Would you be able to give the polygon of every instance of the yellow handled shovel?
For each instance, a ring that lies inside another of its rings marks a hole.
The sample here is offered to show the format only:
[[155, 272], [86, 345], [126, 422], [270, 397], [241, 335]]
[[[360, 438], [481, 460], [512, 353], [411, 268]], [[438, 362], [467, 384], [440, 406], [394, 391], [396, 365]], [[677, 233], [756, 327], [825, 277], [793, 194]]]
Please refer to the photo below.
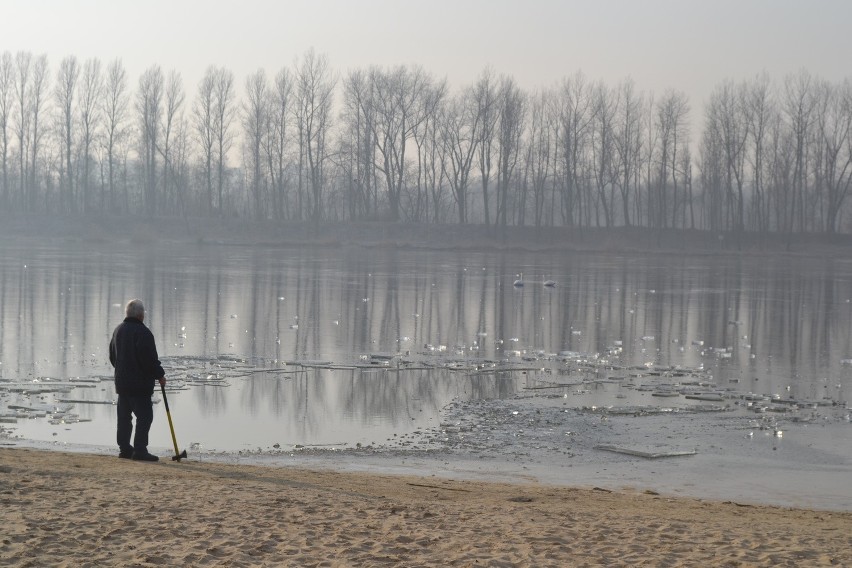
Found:
[[165, 388], [163, 384], [161, 384], [161, 390], [165, 407], [170, 429], [174, 447], [175, 454], [171, 460], [180, 462], [181, 459], [187, 458], [186, 450], [179, 452], [172, 420], [167, 399]]

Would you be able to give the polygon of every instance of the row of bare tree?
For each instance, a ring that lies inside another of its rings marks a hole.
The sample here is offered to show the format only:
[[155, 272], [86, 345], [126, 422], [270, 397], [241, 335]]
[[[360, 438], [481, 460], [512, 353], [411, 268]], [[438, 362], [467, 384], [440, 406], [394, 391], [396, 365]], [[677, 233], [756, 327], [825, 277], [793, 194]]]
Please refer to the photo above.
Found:
[[844, 229], [843, 220], [852, 174], [852, 81], [847, 79], [837, 85], [817, 78], [805, 71], [787, 78], [778, 90], [765, 75], [741, 84], [726, 82], [717, 87], [707, 104], [704, 132], [701, 140], [699, 166], [706, 227], [713, 229], [795, 232], [837, 232]]
[[714, 90], [704, 110], [703, 130], [693, 153], [691, 106], [685, 94], [671, 89], [658, 97], [639, 92], [629, 78], [612, 87], [574, 73], [552, 88], [526, 92], [509, 76], [499, 76], [488, 67], [471, 85], [456, 90], [418, 66], [356, 69], [340, 76], [331, 69], [327, 57], [310, 50], [271, 78], [261, 69], [247, 77], [241, 93], [231, 70], [210, 66], [188, 103], [181, 76], [154, 65], [142, 73], [133, 92], [121, 61], [78, 60], [69, 55], [51, 72], [47, 58], [25, 52], [0, 54], [0, 206], [6, 211], [49, 213], [233, 216], [286, 220], [401, 220], [406, 222], [552, 226], [636, 226], [724, 231], [835, 232], [849, 229], [844, 216], [852, 173], [852, 82], [829, 83], [803, 70], [776, 85], [765, 75], [743, 83], [723, 82]]

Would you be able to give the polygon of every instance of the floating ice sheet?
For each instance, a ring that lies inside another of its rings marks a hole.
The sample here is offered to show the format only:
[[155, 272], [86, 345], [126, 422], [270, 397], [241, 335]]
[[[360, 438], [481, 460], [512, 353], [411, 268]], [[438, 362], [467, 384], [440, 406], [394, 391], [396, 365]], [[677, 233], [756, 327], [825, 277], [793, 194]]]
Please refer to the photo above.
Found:
[[667, 457], [675, 457], [695, 455], [696, 450], [677, 450], [673, 449], [669, 450], [645, 449], [630, 448], [611, 445], [599, 445], [594, 447], [596, 449], [651, 459], [655, 459]]

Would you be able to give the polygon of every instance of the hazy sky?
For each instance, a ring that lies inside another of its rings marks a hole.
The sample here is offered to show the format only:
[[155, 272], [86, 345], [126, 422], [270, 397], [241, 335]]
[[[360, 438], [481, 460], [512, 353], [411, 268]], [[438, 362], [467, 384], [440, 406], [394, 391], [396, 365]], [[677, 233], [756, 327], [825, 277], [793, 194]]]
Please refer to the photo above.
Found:
[[96, 56], [107, 62], [119, 56], [124, 62], [134, 88], [142, 71], [154, 63], [181, 72], [188, 97], [194, 97], [200, 77], [211, 63], [232, 69], [242, 92], [245, 76], [262, 66], [271, 76], [310, 47], [328, 55], [333, 69], [341, 73], [369, 65], [419, 64], [457, 88], [473, 81], [486, 65], [515, 77], [524, 88], [547, 87], [580, 69], [592, 80], [602, 79], [611, 86], [630, 75], [642, 91], [659, 93], [670, 87], [687, 92], [694, 108], [700, 108], [711, 89], [725, 78], [747, 79], [765, 70], [777, 81], [803, 67], [830, 81], [852, 76], [852, 1], [846, 0], [589, 0], [585, 1], [561, 0], [313, 0], [270, 1], [164, 0], [0, 0], [0, 50], [47, 53], [53, 72], [63, 57], [74, 54], [81, 60]]

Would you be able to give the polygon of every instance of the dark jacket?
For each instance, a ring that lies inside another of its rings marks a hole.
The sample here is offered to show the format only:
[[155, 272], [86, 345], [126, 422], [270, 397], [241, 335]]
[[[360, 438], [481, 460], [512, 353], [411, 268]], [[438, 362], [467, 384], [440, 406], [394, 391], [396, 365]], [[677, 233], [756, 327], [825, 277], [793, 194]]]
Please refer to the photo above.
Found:
[[141, 321], [135, 318], [128, 317], [115, 328], [109, 346], [110, 363], [115, 367], [115, 385], [117, 394], [133, 396], [149, 396], [153, 394], [156, 381], [165, 374], [158, 357], [153, 334]]

